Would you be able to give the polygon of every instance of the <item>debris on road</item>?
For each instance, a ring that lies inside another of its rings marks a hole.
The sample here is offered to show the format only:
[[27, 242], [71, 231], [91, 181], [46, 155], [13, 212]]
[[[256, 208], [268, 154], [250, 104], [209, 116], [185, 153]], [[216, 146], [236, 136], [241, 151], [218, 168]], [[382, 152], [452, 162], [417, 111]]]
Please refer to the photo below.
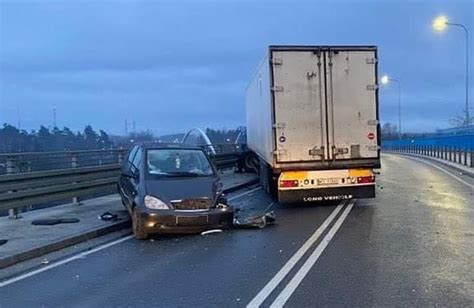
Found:
[[77, 218], [54, 218], [50, 219], [42, 219], [34, 220], [30, 223], [33, 225], [49, 225], [47, 226], [65, 223], [78, 223], [80, 220]]
[[5, 244], [9, 241], [7, 239], [0, 239], [0, 246]]
[[237, 219], [239, 218], [234, 218], [234, 227], [239, 228], [258, 228], [260, 229], [273, 224], [275, 223], [275, 216], [273, 211], [269, 212], [268, 212], [263, 215], [259, 215], [255, 216], [247, 217], [241, 220]]
[[40, 263], [43, 265], [47, 265], [51, 262], [50, 261], [46, 259], [42, 259], [44, 260]]
[[102, 214], [97, 218], [104, 221], [115, 221], [119, 219], [117, 214], [109, 213], [111, 212], [106, 212]]
[[34, 220], [30, 223], [33, 225], [55, 225], [60, 223], [60, 219], [40, 219], [38, 220]]
[[60, 223], [77, 223], [81, 221], [77, 218], [62, 218], [64, 219], [60, 219]]
[[221, 229], [211, 229], [213, 230], [209, 230], [201, 232], [201, 235], [206, 235], [216, 233], [220, 233], [224, 231]]

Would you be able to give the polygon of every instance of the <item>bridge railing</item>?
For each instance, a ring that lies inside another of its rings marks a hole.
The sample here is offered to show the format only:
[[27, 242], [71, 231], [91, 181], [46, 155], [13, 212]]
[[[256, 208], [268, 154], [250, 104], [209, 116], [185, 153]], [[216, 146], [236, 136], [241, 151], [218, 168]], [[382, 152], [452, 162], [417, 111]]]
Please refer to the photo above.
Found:
[[128, 150], [126, 149], [112, 149], [110, 150], [92, 150], [70, 151], [46, 152], [9, 153], [0, 154], [0, 174], [11, 174], [62, 169], [68, 169], [81, 167], [107, 165], [121, 163]]
[[463, 165], [474, 169], [474, 151], [457, 147], [438, 146], [424, 145], [409, 145], [407, 146], [396, 146], [384, 147], [384, 150], [397, 152], [401, 153], [405, 153], [421, 155], [427, 156]]
[[[63, 201], [73, 197], [73, 203], [79, 203], [79, 198], [82, 197], [102, 195], [115, 192], [117, 182], [121, 169], [121, 164], [127, 153], [127, 149], [118, 149], [116, 150], [105, 150], [58, 152], [20, 153], [0, 154], [0, 163], [3, 167], [4, 174], [0, 174], [0, 212], [8, 209], [10, 217], [15, 218], [19, 216], [18, 209], [40, 204]], [[237, 168], [241, 170], [243, 158], [246, 152], [242, 146], [236, 145], [214, 145], [217, 153], [209, 156], [218, 169]]]
[[120, 164], [108, 164], [110, 165], [77, 168], [71, 169], [61, 169], [26, 173], [22, 173], [0, 176], [0, 210], [9, 210], [11, 218], [15, 218], [18, 214], [16, 209], [29, 206], [72, 198], [77, 204], [77, 197], [89, 195], [112, 193], [116, 188], [117, 180], [120, 173]]

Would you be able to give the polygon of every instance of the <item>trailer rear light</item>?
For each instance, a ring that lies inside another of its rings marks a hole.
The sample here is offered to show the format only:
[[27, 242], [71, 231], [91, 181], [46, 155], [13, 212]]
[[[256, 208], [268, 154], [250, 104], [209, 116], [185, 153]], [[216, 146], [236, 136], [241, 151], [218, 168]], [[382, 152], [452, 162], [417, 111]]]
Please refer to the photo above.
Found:
[[373, 176], [367, 176], [363, 177], [358, 177], [357, 179], [357, 183], [361, 184], [368, 183], [374, 183], [375, 181], [375, 177]]
[[298, 187], [299, 183], [298, 184], [298, 180], [281, 180], [280, 183], [280, 187]]

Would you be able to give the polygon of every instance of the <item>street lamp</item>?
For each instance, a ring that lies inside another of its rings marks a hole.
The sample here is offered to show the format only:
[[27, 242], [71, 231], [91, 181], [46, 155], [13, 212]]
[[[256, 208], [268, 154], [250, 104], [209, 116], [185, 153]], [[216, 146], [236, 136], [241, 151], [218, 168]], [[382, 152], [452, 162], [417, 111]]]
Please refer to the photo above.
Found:
[[458, 27], [463, 29], [465, 34], [465, 41], [466, 45], [465, 46], [465, 126], [470, 126], [469, 101], [469, 58], [469, 33], [467, 28], [463, 24], [457, 23], [451, 23], [446, 16], [439, 16], [433, 20], [433, 25], [432, 23], [434, 29], [439, 32], [443, 31], [449, 26], [453, 26]]
[[398, 135], [400, 141], [402, 137], [401, 120], [401, 87], [399, 79], [391, 78], [387, 75], [385, 75], [381, 77], [381, 82], [383, 85], [387, 85], [390, 82], [394, 82], [397, 84], [398, 92]]
[[433, 25], [432, 23], [433, 28], [437, 31], [443, 31], [447, 27], [448, 19], [446, 16], [439, 16], [433, 20]]

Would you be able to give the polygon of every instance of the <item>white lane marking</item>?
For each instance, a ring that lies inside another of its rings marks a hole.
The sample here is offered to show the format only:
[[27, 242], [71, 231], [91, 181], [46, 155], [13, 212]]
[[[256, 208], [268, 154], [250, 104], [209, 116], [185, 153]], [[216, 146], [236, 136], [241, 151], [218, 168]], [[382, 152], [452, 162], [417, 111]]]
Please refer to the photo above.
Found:
[[228, 197], [228, 201], [231, 201], [237, 199], [246, 195], [252, 193], [261, 189], [261, 187], [256, 187], [258, 188], [255, 188], [240, 194], [229, 198]]
[[265, 207], [264, 213], [266, 213], [270, 210], [269, 209], [273, 207], [274, 203], [272, 201], [271, 204], [270, 202], [266, 208]]
[[[97, 247], [93, 249], [83, 252], [65, 259], [40, 268], [13, 278], [0, 282], [0, 288], [9, 285], [13, 283], [27, 278], [54, 268], [78, 259], [82, 259], [86, 256], [118, 244], [133, 238], [133, 234], [128, 236], [124, 237]], [[260, 189], [259, 187], [243, 193], [228, 199], [230, 200], [234, 200], [243, 196], [251, 193]]]
[[271, 305], [270, 307], [273, 308], [282, 307], [287, 301], [305, 277], [314, 265], [334, 236], [350, 212], [354, 205], [356, 201], [355, 199], [352, 199], [341, 215], [310, 256], [290, 281]]
[[418, 161], [431, 166], [447, 174], [453, 178], [466, 185], [469, 187], [473, 188], [474, 186], [474, 185], [455, 175], [451, 172], [445, 169], [427, 161], [414, 157], [406, 155], [403, 155], [403, 157], [414, 160]]
[[40, 268], [32, 271], [10, 279], [0, 282], [0, 288], [35, 275], [41, 273], [59, 266], [84, 257], [91, 254], [102, 250], [120, 243], [130, 239], [134, 236], [129, 235], [128, 236], [121, 238], [103, 245], [97, 247], [88, 251], [83, 252], [65, 259], [49, 265]]
[[264, 287], [249, 303], [246, 307], [251, 308], [255, 307], [259, 307], [274, 290], [298, 262], [317, 240], [325, 230], [329, 226], [340, 211], [342, 209], [346, 202], [344, 201], [339, 204], [320, 226], [297, 251], [277, 273]]

